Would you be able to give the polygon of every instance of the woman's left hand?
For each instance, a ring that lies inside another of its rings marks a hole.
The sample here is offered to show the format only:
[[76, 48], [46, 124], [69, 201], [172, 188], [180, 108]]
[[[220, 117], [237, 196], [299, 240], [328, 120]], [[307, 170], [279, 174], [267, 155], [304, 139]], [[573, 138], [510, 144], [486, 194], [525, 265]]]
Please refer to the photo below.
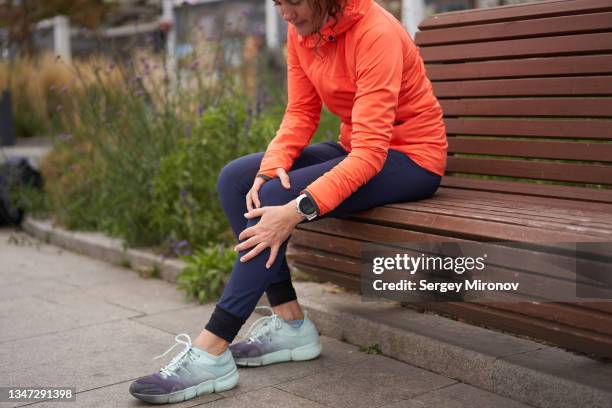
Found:
[[258, 217], [262, 217], [257, 224], [243, 230], [238, 237], [241, 241], [246, 239], [246, 241], [240, 243], [233, 249], [240, 251], [250, 248], [254, 246], [252, 250], [240, 258], [241, 262], [246, 262], [260, 253], [270, 246], [271, 250], [270, 256], [266, 264], [266, 268], [270, 268], [274, 262], [278, 253], [280, 247], [283, 243], [291, 234], [296, 225], [303, 221], [304, 217], [297, 213], [294, 199], [289, 203], [282, 206], [270, 206], [253, 209], [245, 214], [245, 217], [249, 219]]

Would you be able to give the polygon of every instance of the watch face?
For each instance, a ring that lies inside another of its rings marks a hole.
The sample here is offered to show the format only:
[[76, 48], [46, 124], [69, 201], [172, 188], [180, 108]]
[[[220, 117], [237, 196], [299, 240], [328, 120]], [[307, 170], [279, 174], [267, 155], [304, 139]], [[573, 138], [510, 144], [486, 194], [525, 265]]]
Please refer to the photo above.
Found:
[[300, 201], [299, 206], [300, 211], [304, 214], [308, 214], [309, 215], [315, 213], [316, 209], [314, 204], [311, 199], [307, 196]]

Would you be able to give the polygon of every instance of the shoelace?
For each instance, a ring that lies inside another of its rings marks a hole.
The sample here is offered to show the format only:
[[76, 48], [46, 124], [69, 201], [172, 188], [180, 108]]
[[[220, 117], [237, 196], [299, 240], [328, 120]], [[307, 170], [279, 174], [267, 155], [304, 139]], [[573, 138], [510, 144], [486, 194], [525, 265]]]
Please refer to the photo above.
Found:
[[[194, 359], [193, 355], [188, 353], [192, 350], [192, 343], [191, 339], [189, 335], [185, 333], [182, 333], [175, 336], [175, 341], [176, 343], [165, 352], [163, 354], [156, 357], [153, 359], [158, 359], [163, 357], [171, 351], [177, 346], [181, 344], [185, 345], [185, 349], [171, 360], [166, 366], [159, 370], [163, 375], [168, 376], [173, 375], [175, 370], [179, 367], [178, 363], [183, 359], [183, 357], [189, 354], [189, 358]], [[182, 341], [181, 339], [182, 335], [187, 341]]]
[[275, 314], [272, 308], [268, 306], [259, 306], [254, 309], [263, 309], [267, 310], [272, 314], [269, 316], [265, 316], [261, 317], [254, 322], [250, 327], [245, 337], [251, 342], [255, 341], [265, 336], [269, 333], [274, 329], [276, 330], [282, 328], [282, 320], [279, 316]]

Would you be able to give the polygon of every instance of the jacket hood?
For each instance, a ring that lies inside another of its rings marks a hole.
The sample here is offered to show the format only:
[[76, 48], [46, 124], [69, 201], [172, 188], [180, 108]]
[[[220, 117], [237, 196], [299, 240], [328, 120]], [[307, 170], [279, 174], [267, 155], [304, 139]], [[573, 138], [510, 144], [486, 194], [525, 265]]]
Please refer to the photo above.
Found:
[[332, 42], [336, 41], [336, 37], [348, 30], [365, 15], [373, 3], [373, 0], [347, 0], [345, 7], [337, 22], [334, 27], [335, 18], [329, 18], [326, 23], [320, 31], [322, 37], [320, 40], [318, 33], [314, 33], [307, 36], [302, 36], [297, 34], [299, 44], [309, 48], [314, 48], [317, 42], [321, 45], [328, 42]]

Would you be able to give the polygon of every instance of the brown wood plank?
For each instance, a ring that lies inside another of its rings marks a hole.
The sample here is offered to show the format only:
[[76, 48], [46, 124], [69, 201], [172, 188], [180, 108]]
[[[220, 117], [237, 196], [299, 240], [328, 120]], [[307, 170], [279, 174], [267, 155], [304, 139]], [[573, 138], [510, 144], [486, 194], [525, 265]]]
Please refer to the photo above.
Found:
[[585, 308], [585, 309], [598, 311], [603, 313], [612, 314], [612, 302], [576, 302], [574, 303], [570, 303], [570, 305], [576, 305], [574, 306]]
[[511, 195], [513, 200], [522, 201], [530, 201], [536, 198], [544, 200], [552, 200], [551, 205], [561, 206], [565, 208], [573, 208], [612, 214], [612, 189], [597, 189], [568, 186], [533, 184], [522, 182], [478, 179], [455, 176], [446, 176], [442, 178], [441, 186], [465, 191], [469, 193], [473, 191], [486, 192], [497, 195]]
[[464, 242], [467, 240], [423, 232], [396, 228], [379, 225], [358, 222], [347, 219], [331, 218], [326, 218], [314, 222], [297, 225], [295, 234], [301, 231], [313, 231], [319, 233], [326, 234], [332, 237], [345, 237], [364, 241], [368, 241], [378, 243], [385, 243], [406, 242], [415, 241], [424, 243], [429, 242]]
[[[500, 254], [488, 250], [494, 247], [489, 246], [485, 253], [489, 256], [485, 272], [475, 275], [443, 275], [445, 280], [453, 279], [459, 281], [466, 279], [477, 279], [487, 282], [516, 282], [520, 285], [518, 291], [509, 293], [499, 292], [490, 292], [478, 294], [471, 292], [465, 293], [465, 301], [550, 301], [554, 300], [575, 301], [576, 297], [577, 284], [581, 289], [592, 291], [596, 289], [599, 296], [612, 298], [612, 287], [600, 287], [594, 288], [592, 282], [580, 276], [577, 280], [576, 274], [571, 268], [573, 260], [569, 256], [565, 258], [560, 266], [554, 262], [555, 255], [543, 253], [535, 253], [534, 260], [545, 267], [534, 272], [517, 270], [521, 265], [530, 266], [530, 263], [516, 265], [515, 259], [510, 259], [513, 254], [522, 252], [523, 257], [530, 252], [514, 248], [506, 253], [503, 248], [499, 248]], [[320, 251], [317, 241], [308, 241], [306, 246], [302, 245], [299, 240], [291, 243], [290, 257], [294, 260], [315, 267], [325, 268], [353, 276], [361, 276], [362, 272], [372, 266], [361, 258], [349, 257], [342, 253]], [[382, 248], [375, 252], [383, 256], [393, 256], [397, 254], [404, 254], [417, 257], [423, 253], [423, 249], [417, 247], [413, 249]], [[407, 278], [403, 272], [387, 271], [385, 277], [390, 280]], [[440, 273], [429, 272], [428, 278], [433, 278]], [[412, 279], [422, 279], [424, 276], [413, 276]], [[601, 263], [594, 262], [595, 268]], [[464, 257], [469, 254], [464, 252]], [[483, 251], [477, 254], [482, 255]]]
[[510, 213], [504, 213], [497, 211], [480, 211], [468, 210], [458, 207], [438, 205], [434, 199], [428, 202], [403, 203], [388, 204], [387, 207], [392, 208], [402, 209], [410, 211], [458, 217], [468, 219], [497, 222], [500, 224], [500, 228], [504, 228], [508, 225], [522, 226], [550, 230], [550, 231], [567, 232], [602, 237], [602, 239], [612, 239], [612, 229], [588, 227], [583, 225], [579, 225], [546, 219], [522, 216]]
[[433, 64], [426, 61], [427, 76], [433, 81], [445, 81], [473, 79], [516, 78], [538, 77], [588, 75], [609, 74], [612, 63], [612, 55], [577, 55], [568, 57], [531, 58], [525, 59], [510, 59], [502, 61], [490, 61], [448, 64]]
[[518, 137], [590, 139], [607, 141], [612, 140], [612, 121], [606, 120], [565, 120], [555, 119], [551, 120], [543, 119], [479, 119], [445, 118], [446, 131], [448, 135], [471, 135], [494, 136], [513, 136]]
[[420, 201], [417, 203], [451, 206], [478, 211], [482, 210], [487, 211], [508, 212], [521, 217], [537, 217], [538, 219], [551, 220], [564, 223], [575, 223], [587, 226], [597, 226], [601, 228], [612, 229], [612, 213], [593, 212], [555, 206], [542, 199], [522, 200], [515, 200], [512, 196], [506, 195], [497, 198], [490, 193], [464, 190], [441, 188], [432, 199]]
[[608, 0], [574, 0], [570, 1], [562, 0], [555, 0], [528, 4], [524, 4], [456, 12], [442, 13], [434, 15], [426, 19], [418, 27], [422, 31], [454, 26], [461, 26], [518, 20], [542, 18], [574, 14], [604, 12], [612, 10], [612, 6]]
[[507, 96], [583, 96], [612, 95], [612, 76], [590, 76], [584, 77], [560, 78], [540, 78], [518, 79], [488, 80], [478, 80], [470, 81], [466, 80], [442, 82], [433, 82], [435, 95], [440, 98]]
[[448, 138], [448, 149], [449, 153], [462, 153], [507, 156], [536, 158], [574, 160], [608, 162], [612, 162], [612, 143], [555, 142], [549, 141], [483, 139], [452, 137]]
[[[420, 302], [417, 306], [464, 319], [491, 327], [529, 336], [548, 341], [554, 344], [574, 350], [592, 353], [602, 356], [612, 358], [612, 337], [600, 334], [593, 333], [589, 330], [580, 329], [565, 325], [545, 321], [513, 312], [496, 309], [488, 305], [481, 305], [464, 302], [432, 302], [425, 304]], [[518, 302], [515, 307], [521, 308]]]
[[[569, 290], [573, 293], [576, 281], [591, 284], [587, 277], [576, 276], [576, 268], [575, 247], [572, 243], [568, 244], [565, 252], [560, 252], [559, 245], [552, 246], [545, 244], [511, 244], [459, 241], [450, 237], [439, 242], [412, 240], [388, 242], [389, 244], [366, 242], [374, 239], [370, 234], [382, 229], [390, 228], [365, 223], [369, 222], [377, 222], [376, 218], [362, 221], [363, 226], [370, 227], [368, 232], [359, 237], [346, 237], [330, 236], [325, 233], [326, 225], [321, 222], [309, 223], [310, 230], [297, 229], [293, 234], [290, 243], [291, 248], [297, 247], [306, 252], [312, 250], [319, 252], [322, 257], [327, 253], [337, 254], [342, 257], [351, 257], [356, 263], [363, 255], [363, 251], [386, 253], [413, 253], [417, 256], [421, 253], [437, 254], [441, 252], [438, 246], [440, 242], [449, 243], [461, 243], [462, 250], [465, 256], [480, 256], [486, 252], [489, 260], [487, 265], [506, 268], [511, 265], [510, 274], [503, 270], [499, 273], [507, 274], [509, 279], [513, 278], [515, 272], [519, 272], [521, 276], [533, 274], [543, 277], [552, 278], [552, 282], [563, 280], [570, 282]], [[605, 262], [580, 258], [580, 270], [603, 270], [611, 266]], [[350, 227], [350, 221], [344, 220], [339, 220], [339, 226], [346, 225]], [[547, 288], [553, 287], [548, 284]]]
[[474, 158], [456, 157], [448, 157], [447, 172], [467, 173], [524, 178], [539, 179], [558, 181], [599, 184], [612, 184], [612, 166], [594, 165], [585, 165], [561, 163], [538, 162], [530, 161]]
[[612, 99], [608, 98], [503, 98], [488, 99], [440, 100], [445, 116], [534, 116], [543, 117], [548, 116], [579, 117], [612, 117]]
[[496, 40], [567, 34], [590, 33], [597, 31], [609, 31], [612, 18], [612, 12], [573, 15], [517, 21], [475, 25], [432, 30], [418, 31], [415, 36], [416, 43], [421, 47], [425, 46]]
[[564, 303], [521, 302], [518, 309], [516, 304], [510, 303], [499, 302], [495, 304], [495, 308], [503, 310], [516, 312], [546, 321], [556, 322], [578, 328], [588, 330], [605, 335], [612, 336], [612, 315], [603, 313], [599, 313], [570, 304]]
[[426, 60], [426, 68], [427, 74], [431, 81], [478, 79], [511, 78], [557, 76], [608, 74], [612, 71], [612, 55], [580, 55], [571, 56], [540, 58], [516, 59], [500, 61], [493, 61], [447, 64], [433, 64]]
[[423, 47], [419, 50], [423, 59], [429, 63], [444, 62], [455, 62], [502, 59], [553, 56], [580, 54], [608, 53], [612, 51], [612, 33], [589, 34], [558, 36], [488, 42]]
[[328, 269], [315, 267], [296, 261], [292, 261], [291, 265], [301, 271], [315, 277], [320, 280], [334, 283], [359, 293], [361, 286], [359, 276], [348, 275]]
[[405, 229], [411, 229], [428, 233], [473, 240], [492, 241], [543, 242], [553, 243], [562, 242], [598, 242], [601, 238], [583, 234], [546, 230], [538, 228], [528, 227], [482, 220], [469, 219], [458, 217], [420, 212], [414, 212], [383, 206], [364, 211], [347, 217], [352, 220], [373, 223], [374, 221], [379, 224]]
[[443, 200], [437, 197], [435, 199], [420, 201], [404, 207], [405, 203], [387, 204], [394, 208], [419, 208], [425, 211], [434, 211], [438, 209], [445, 214], [453, 214], [459, 216], [470, 216], [477, 214], [482, 217], [498, 218], [504, 222], [511, 222], [519, 225], [522, 221], [529, 225], [528, 223], [540, 224], [544, 227], [555, 230], [580, 230], [585, 229], [594, 235], [612, 235], [612, 223], [607, 219], [593, 219], [558, 213], [553, 210], [544, 207], [539, 209], [535, 208], [530, 209], [516, 208], [508, 205], [504, 206], [498, 203], [490, 204], [486, 201], [476, 203], [471, 200]]

